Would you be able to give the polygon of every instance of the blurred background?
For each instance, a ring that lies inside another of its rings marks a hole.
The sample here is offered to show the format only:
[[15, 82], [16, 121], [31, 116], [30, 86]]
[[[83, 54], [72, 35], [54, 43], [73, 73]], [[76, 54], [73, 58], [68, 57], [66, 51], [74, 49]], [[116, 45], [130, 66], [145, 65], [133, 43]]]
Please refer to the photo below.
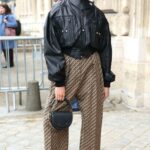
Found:
[[[149, 68], [150, 60], [150, 5], [149, 0], [94, 0], [95, 4], [104, 12], [107, 17], [109, 22], [112, 35], [113, 57], [112, 69], [116, 75], [116, 82], [112, 83], [111, 94], [109, 101], [113, 103], [122, 103], [126, 106], [135, 109], [146, 109], [146, 110], [150, 108], [150, 87], [149, 89], [150, 81], [150, 70]], [[51, 0], [0, 0], [7, 2], [12, 9], [17, 18], [21, 21], [22, 27], [22, 35], [31, 36], [43, 36], [43, 28], [45, 19], [51, 7], [54, 2]]]

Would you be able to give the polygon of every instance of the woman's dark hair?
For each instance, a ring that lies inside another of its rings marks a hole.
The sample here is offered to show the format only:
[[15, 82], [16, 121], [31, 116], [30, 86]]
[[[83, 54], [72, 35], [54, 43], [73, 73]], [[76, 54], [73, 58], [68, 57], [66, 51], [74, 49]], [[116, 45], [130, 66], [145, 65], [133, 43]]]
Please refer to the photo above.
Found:
[[4, 8], [5, 10], [5, 14], [11, 14], [12, 13], [10, 7], [6, 4], [0, 4], [0, 6]]

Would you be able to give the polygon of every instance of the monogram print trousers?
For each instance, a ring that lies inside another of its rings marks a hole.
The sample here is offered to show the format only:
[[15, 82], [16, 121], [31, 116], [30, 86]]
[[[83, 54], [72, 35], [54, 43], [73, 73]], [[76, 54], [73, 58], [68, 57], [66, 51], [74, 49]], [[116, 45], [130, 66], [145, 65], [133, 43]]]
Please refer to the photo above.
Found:
[[[66, 55], [65, 54], [66, 66], [66, 98], [69, 100], [73, 99], [73, 97], [77, 97], [79, 104], [81, 112], [82, 120], [81, 134], [80, 141], [80, 150], [100, 150], [101, 132], [102, 119], [103, 111], [103, 99], [102, 99], [104, 92], [103, 78], [99, 54], [95, 52], [95, 53], [88, 58], [78, 59], [73, 58]], [[55, 88], [53, 83], [51, 83], [49, 96], [47, 101], [46, 106], [44, 109], [44, 142], [45, 150], [68, 150], [68, 129], [61, 130], [57, 130], [52, 127], [50, 121], [49, 116], [53, 103], [55, 97], [54, 94], [54, 88]]]

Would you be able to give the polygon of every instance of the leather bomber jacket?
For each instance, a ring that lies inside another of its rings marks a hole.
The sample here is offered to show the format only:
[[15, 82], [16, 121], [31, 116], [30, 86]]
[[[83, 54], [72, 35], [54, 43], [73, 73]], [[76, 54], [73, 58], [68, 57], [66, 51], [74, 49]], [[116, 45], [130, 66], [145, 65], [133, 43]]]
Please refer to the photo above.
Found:
[[51, 10], [48, 14], [44, 28], [44, 53], [47, 66], [48, 70], [48, 76], [49, 80], [55, 82], [55, 86], [65, 86], [65, 63], [64, 52], [69, 53], [69, 51], [77, 50], [86, 52], [87, 49], [93, 51], [97, 51], [100, 56], [103, 74], [104, 82], [104, 87], [109, 87], [111, 82], [115, 81], [115, 76], [111, 70], [112, 52], [111, 41], [111, 37], [108, 22], [102, 11], [99, 10], [95, 5], [90, 3], [82, 10], [77, 7], [70, 2], [70, 0], [63, 0], [53, 6]]

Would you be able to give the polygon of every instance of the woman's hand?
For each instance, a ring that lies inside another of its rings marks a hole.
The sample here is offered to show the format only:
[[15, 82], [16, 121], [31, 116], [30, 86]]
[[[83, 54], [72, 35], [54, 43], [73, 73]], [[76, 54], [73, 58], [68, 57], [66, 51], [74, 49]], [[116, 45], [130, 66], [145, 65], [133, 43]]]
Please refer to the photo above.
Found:
[[109, 94], [109, 87], [104, 87], [104, 98], [103, 96], [104, 101], [108, 98]]
[[55, 99], [59, 101], [63, 101], [65, 97], [65, 86], [61, 87], [55, 87]]

